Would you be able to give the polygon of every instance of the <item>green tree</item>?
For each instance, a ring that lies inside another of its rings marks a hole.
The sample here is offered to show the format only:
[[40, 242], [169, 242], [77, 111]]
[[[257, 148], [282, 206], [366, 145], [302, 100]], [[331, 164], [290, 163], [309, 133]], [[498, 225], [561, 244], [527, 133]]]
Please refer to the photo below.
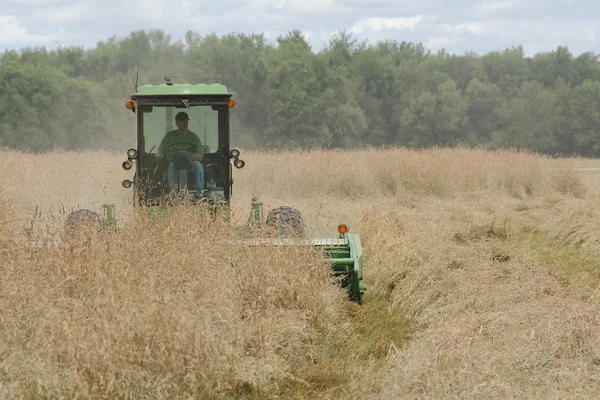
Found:
[[482, 144], [486, 145], [490, 143], [492, 133], [498, 130], [502, 123], [503, 119], [503, 111], [506, 107], [506, 100], [502, 92], [499, 87], [492, 83], [482, 83], [477, 79], [473, 79], [469, 83], [465, 91], [465, 96], [468, 102], [468, 108], [467, 115], [469, 123], [467, 128], [470, 142], [474, 144]]
[[573, 119], [572, 130], [577, 148], [577, 151], [580, 155], [588, 157], [596, 157], [600, 156], [600, 81], [586, 81], [580, 86], [574, 89], [574, 107], [577, 111], [576, 117]]
[[499, 52], [490, 52], [482, 57], [483, 65], [490, 82], [497, 85], [507, 97], [517, 96], [520, 88], [529, 78], [530, 72], [529, 63], [525, 56], [523, 46], [518, 46]]
[[436, 93], [425, 91], [411, 101], [407, 108], [400, 112], [401, 130], [398, 135], [399, 144], [414, 147], [421, 147], [453, 145], [458, 144], [465, 139], [464, 133], [468, 122], [467, 114], [468, 106], [468, 101], [464, 99], [458, 90], [454, 81], [449, 80], [440, 85]]
[[140, 84], [162, 83], [165, 75], [173, 75], [176, 82], [225, 83], [233, 93], [238, 105], [232, 112], [233, 142], [248, 148], [348, 147], [398, 144], [419, 147], [463, 143], [493, 147], [510, 146], [529, 148], [549, 153], [575, 153], [590, 156], [598, 156], [600, 57], [590, 51], [576, 57], [564, 46], [528, 58], [520, 45], [479, 56], [469, 52], [460, 55], [441, 50], [433, 53], [420, 43], [390, 40], [375, 42], [359, 41], [346, 31], [340, 31], [319, 53], [312, 50], [300, 31], [292, 31], [271, 43], [261, 34], [200, 35], [189, 30], [181, 41], [161, 30], [137, 30], [124, 37], [113, 36], [91, 48], [59, 46], [51, 50], [39, 47], [4, 52], [0, 57], [0, 145], [22, 149], [81, 148], [118, 148], [132, 143], [136, 117], [122, 106], [133, 91], [138, 66]]
[[300, 147], [319, 147], [326, 143], [331, 143], [332, 135], [323, 123], [325, 119], [324, 112], [319, 106], [318, 99], [322, 92], [322, 87], [316, 75], [317, 62], [307, 42], [299, 31], [294, 31], [283, 37], [277, 39], [279, 46], [270, 59], [269, 89], [268, 94], [271, 101], [268, 114], [270, 126], [266, 129], [266, 137], [267, 145], [281, 148]]
[[552, 90], [545, 88], [540, 82], [528, 81], [520, 88], [516, 98], [507, 104], [502, 128], [493, 134], [492, 141], [497, 148], [506, 146], [531, 149], [542, 152], [555, 149], [557, 144], [554, 135], [554, 114], [555, 100]]
[[560, 78], [567, 82], [577, 82], [579, 79], [578, 73], [573, 62], [573, 57], [567, 47], [561, 46], [549, 53], [540, 53], [535, 55], [531, 62], [531, 70], [532, 78], [548, 87], [553, 86], [558, 78]]

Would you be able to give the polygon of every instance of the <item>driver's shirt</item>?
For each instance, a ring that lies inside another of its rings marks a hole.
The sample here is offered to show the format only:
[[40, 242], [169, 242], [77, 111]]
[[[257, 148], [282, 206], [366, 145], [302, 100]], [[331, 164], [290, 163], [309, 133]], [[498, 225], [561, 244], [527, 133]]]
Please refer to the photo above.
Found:
[[193, 148], [190, 152], [203, 156], [204, 150], [202, 144], [198, 136], [194, 133], [188, 130], [184, 136], [180, 134], [179, 130], [168, 131], [163, 139], [159, 147], [158, 152], [165, 153], [175, 150], [188, 150], [194, 145], [196, 146], [195, 151]]

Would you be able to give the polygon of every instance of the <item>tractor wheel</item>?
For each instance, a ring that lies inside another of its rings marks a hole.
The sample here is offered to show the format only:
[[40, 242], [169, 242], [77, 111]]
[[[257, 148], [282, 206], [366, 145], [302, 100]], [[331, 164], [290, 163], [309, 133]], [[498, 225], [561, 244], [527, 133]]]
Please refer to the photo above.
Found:
[[94, 231], [98, 231], [101, 227], [102, 223], [102, 219], [100, 215], [93, 211], [86, 209], [81, 209], [70, 212], [67, 217], [66, 224], [66, 229], [69, 234], [74, 234], [78, 232], [83, 230]]
[[288, 236], [298, 237], [303, 236], [305, 232], [305, 227], [301, 212], [295, 209], [287, 206], [282, 206], [272, 210], [267, 214], [266, 221], [266, 226], [275, 229], [278, 237], [290, 237]]

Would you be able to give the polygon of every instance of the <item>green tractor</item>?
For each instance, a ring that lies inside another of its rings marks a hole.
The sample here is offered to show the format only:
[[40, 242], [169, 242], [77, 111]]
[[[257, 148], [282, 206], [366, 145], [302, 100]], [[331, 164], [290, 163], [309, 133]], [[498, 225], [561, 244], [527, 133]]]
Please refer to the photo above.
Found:
[[[134, 179], [121, 182], [124, 188], [133, 188], [134, 203], [150, 210], [170, 206], [179, 200], [212, 212], [229, 212], [230, 199], [233, 193], [233, 168], [244, 169], [245, 163], [240, 157], [240, 151], [230, 147], [230, 113], [236, 104], [227, 88], [220, 84], [175, 84], [167, 76], [165, 84], [140, 86], [126, 103], [126, 108], [137, 114], [137, 148], [130, 148], [127, 152], [127, 159], [121, 166], [126, 170], [134, 169]], [[347, 224], [339, 224], [337, 238], [306, 239], [302, 214], [294, 208], [283, 206], [271, 210], [263, 221], [262, 204], [255, 197], [252, 201], [248, 225], [266, 225], [278, 231], [278, 238], [253, 242], [277, 245], [308, 245], [321, 249], [330, 261], [332, 275], [347, 289], [350, 300], [362, 303], [365, 290], [362, 266], [362, 250], [359, 235], [349, 233]], [[80, 210], [70, 213], [67, 224], [75, 225], [78, 219], [98, 219], [98, 215], [87, 210]], [[103, 219], [104, 223], [114, 224], [114, 206], [105, 205], [106, 215]]]

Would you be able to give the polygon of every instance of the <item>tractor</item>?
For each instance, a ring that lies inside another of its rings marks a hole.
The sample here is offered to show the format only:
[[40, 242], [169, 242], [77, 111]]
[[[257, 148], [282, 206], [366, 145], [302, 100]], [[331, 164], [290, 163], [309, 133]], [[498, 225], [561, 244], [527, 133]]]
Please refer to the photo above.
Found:
[[[125, 108], [136, 114], [137, 126], [137, 146], [127, 150], [127, 159], [121, 164], [124, 170], [134, 169], [134, 180], [123, 180], [122, 185], [125, 189], [133, 188], [133, 196], [135, 204], [148, 209], [168, 207], [175, 202], [185, 200], [187, 204], [206, 210], [229, 213], [230, 202], [233, 192], [233, 167], [240, 169], [246, 167], [239, 150], [230, 148], [230, 113], [237, 104], [226, 86], [221, 84], [175, 84], [168, 76], [163, 84], [136, 86], [135, 93], [126, 101]], [[307, 239], [302, 214], [294, 208], [283, 206], [271, 210], [263, 221], [262, 203], [253, 197], [247, 225], [266, 225], [278, 231], [277, 238], [246, 243], [269, 243], [273, 245], [307, 245], [323, 250], [323, 254], [329, 259], [332, 277], [347, 289], [350, 300], [362, 303], [365, 290], [362, 265], [363, 257], [359, 234], [351, 234], [347, 224], [341, 223], [338, 227], [338, 234], [335, 238]], [[98, 215], [88, 210], [76, 210], [68, 218], [72, 227], [80, 217], [98, 219]], [[115, 224], [114, 205], [105, 205], [104, 223]]]

